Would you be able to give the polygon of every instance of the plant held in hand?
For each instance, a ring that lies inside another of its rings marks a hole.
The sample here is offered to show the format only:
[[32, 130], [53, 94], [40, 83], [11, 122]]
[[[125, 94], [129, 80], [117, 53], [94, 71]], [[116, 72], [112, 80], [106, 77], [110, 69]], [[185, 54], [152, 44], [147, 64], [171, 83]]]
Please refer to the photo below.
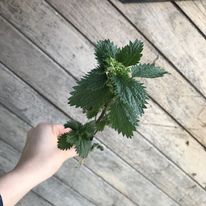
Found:
[[71, 128], [71, 132], [63, 134], [58, 140], [58, 147], [63, 150], [68, 149], [74, 146], [80, 157], [86, 158], [90, 151], [96, 148], [103, 150], [103, 147], [97, 143], [92, 143], [94, 137], [97, 132], [103, 130], [106, 125], [111, 127], [126, 137], [131, 138], [138, 125], [139, 118], [143, 115], [148, 99], [148, 94], [140, 80], [140, 78], [153, 78], [160, 77], [167, 73], [165, 70], [152, 64], [141, 64], [140, 59], [142, 55], [143, 46], [143, 42], [136, 40], [121, 48], [118, 48], [114, 43], [109, 40], [104, 40], [102, 41], [98, 41], [95, 48], [95, 54], [98, 64], [96, 68], [92, 70], [77, 82], [77, 86], [74, 86], [68, 103], [73, 106], [82, 108], [87, 117], [90, 121], [85, 124], [73, 120], [66, 123], [65, 126]]

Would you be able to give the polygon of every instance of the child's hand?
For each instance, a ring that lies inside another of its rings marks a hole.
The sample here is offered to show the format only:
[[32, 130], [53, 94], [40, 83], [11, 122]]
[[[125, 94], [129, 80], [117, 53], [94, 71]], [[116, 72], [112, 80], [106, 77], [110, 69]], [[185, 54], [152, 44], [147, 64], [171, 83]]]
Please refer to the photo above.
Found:
[[58, 136], [66, 132], [69, 132], [70, 129], [65, 129], [63, 125], [57, 125], [45, 124], [41, 123], [36, 127], [30, 130], [28, 133], [27, 140], [23, 152], [19, 161], [15, 168], [4, 176], [0, 177], [0, 194], [2, 195], [4, 206], [13, 206], [29, 191], [34, 187], [40, 183], [53, 175], [61, 166], [64, 162], [66, 160], [77, 155], [77, 154], [74, 148], [67, 151], [63, 151], [57, 148], [57, 140]]
[[64, 162], [66, 160], [77, 155], [75, 149], [73, 148], [67, 151], [63, 151], [57, 148], [57, 138], [62, 134], [70, 131], [69, 127], [65, 129], [63, 125], [56, 125], [41, 123], [34, 128], [29, 131], [27, 136], [27, 140], [21, 157], [19, 162], [15, 168], [28, 168], [32, 170], [38, 171], [38, 172], [41, 177], [46, 179], [56, 173], [61, 166]]

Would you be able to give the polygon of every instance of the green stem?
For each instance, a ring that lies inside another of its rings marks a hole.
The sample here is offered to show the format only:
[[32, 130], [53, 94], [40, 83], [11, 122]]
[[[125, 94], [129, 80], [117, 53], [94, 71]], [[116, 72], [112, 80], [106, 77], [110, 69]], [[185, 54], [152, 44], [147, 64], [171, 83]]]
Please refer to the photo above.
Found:
[[[95, 124], [97, 124], [103, 119], [108, 107], [108, 105], [107, 103], [104, 107], [104, 108], [101, 113], [97, 120], [96, 119], [95, 117]], [[94, 135], [98, 132], [97, 128], [96, 131], [95, 130]]]
[[108, 105], [105, 105], [105, 106], [101, 113], [99, 117], [96, 121], [96, 123], [100, 122], [101, 120], [104, 116], [106, 112], [107, 108]]

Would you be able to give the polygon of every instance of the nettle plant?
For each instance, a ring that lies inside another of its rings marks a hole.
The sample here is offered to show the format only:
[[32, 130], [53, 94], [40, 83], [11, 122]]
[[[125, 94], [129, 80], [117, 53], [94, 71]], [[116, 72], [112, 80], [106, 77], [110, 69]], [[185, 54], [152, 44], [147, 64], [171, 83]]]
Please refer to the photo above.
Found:
[[121, 48], [118, 48], [114, 43], [109, 40], [103, 40], [97, 42], [95, 46], [95, 56], [98, 63], [97, 67], [89, 72], [81, 79], [77, 83], [74, 87], [68, 102], [71, 106], [81, 107], [89, 120], [87, 123], [83, 124], [77, 121], [71, 120], [64, 125], [72, 129], [69, 133], [64, 134], [58, 138], [58, 148], [64, 150], [69, 149], [74, 146], [80, 157], [85, 158], [88, 156], [89, 152], [96, 148], [103, 150], [103, 147], [97, 143], [92, 143], [96, 133], [104, 130], [105, 126], [109, 126], [128, 138], [131, 138], [138, 125], [139, 119], [143, 115], [148, 99], [148, 95], [143, 83], [140, 82], [141, 78], [152, 78], [161, 77], [167, 73], [165, 70], [152, 64], [141, 64], [140, 61], [143, 49], [143, 42], [136, 40]]

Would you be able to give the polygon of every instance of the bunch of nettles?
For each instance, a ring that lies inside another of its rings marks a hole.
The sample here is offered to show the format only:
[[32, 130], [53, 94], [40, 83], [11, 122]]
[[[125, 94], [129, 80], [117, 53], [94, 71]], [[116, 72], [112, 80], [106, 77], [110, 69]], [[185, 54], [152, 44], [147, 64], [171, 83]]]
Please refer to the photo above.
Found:
[[68, 103], [72, 106], [81, 107], [89, 120], [86, 124], [71, 120], [64, 125], [72, 129], [69, 133], [66, 133], [59, 137], [58, 142], [58, 147], [63, 150], [68, 149], [74, 146], [80, 157], [85, 158], [87, 157], [90, 151], [96, 148], [103, 150], [103, 148], [100, 144], [92, 142], [96, 133], [103, 130], [106, 125], [113, 128], [124, 136], [131, 138], [138, 125], [139, 118], [143, 115], [148, 99], [148, 94], [140, 80], [140, 78], [153, 78], [160, 77], [167, 73], [165, 70], [152, 64], [143, 64], [139, 63], [142, 55], [143, 47], [143, 42], [136, 40], [121, 48], [118, 48], [114, 43], [109, 40], [105, 40], [96, 42], [95, 51], [96, 59], [98, 63], [97, 67], [86, 74], [83, 78], [78, 81], [76, 86], [74, 86]]

